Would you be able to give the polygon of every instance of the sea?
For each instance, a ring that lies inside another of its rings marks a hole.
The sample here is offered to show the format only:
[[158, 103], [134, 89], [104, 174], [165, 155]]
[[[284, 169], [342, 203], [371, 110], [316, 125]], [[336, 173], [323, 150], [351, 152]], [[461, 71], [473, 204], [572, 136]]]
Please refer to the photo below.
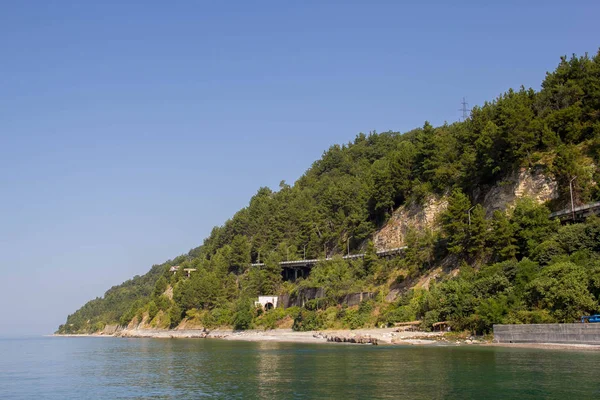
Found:
[[226, 341], [215, 339], [133, 339], [102, 337], [23, 337], [0, 339], [0, 399], [257, 399], [585, 399], [600, 399], [600, 352], [571, 350], [553, 350], [468, 346], [387, 346]]

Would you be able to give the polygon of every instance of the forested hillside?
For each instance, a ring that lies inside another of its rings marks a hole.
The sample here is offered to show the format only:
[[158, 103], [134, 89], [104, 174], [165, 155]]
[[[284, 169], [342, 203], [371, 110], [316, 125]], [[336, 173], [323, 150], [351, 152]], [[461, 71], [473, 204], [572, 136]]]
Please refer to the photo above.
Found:
[[[360, 134], [350, 143], [332, 146], [291, 186], [282, 181], [277, 192], [261, 187], [246, 207], [213, 231], [200, 247], [108, 291], [103, 298], [92, 300], [72, 315], [58, 328], [61, 333], [97, 331], [107, 323], [138, 324], [160, 327], [176, 327], [183, 319], [205, 327], [230, 326], [238, 328], [283, 326], [290, 323], [298, 330], [383, 325], [418, 319], [423, 321], [423, 328], [430, 329], [433, 322], [448, 320], [457, 328], [486, 333], [494, 322], [572, 321], [582, 313], [600, 312], [600, 221], [594, 217], [584, 223], [563, 226], [549, 218], [550, 211], [570, 205], [569, 182], [573, 185], [574, 202], [581, 204], [600, 199], [599, 179], [600, 145], [600, 53], [593, 57], [562, 58], [556, 70], [547, 74], [539, 91], [523, 88], [511, 90], [475, 109], [466, 121], [434, 127], [427, 122], [413, 131]], [[407, 203], [420, 203], [432, 195], [447, 197], [448, 206], [439, 218], [439, 230], [413, 230], [406, 238], [407, 250], [403, 256], [389, 259], [377, 258], [371, 239], [396, 208]], [[539, 204], [525, 197], [513, 207], [487, 216], [481, 201], [487, 192], [514, 171], [535, 167], [558, 183], [559, 195], [551, 204]], [[277, 309], [265, 312], [255, 309], [252, 302], [259, 294], [284, 294], [317, 287], [324, 289], [325, 298], [318, 302], [309, 302], [302, 308]], [[345, 254], [348, 246], [351, 252], [366, 251], [366, 258], [349, 261], [338, 257], [316, 264], [308, 278], [283, 283], [279, 262], [286, 259], [315, 258]], [[340, 297], [359, 290], [375, 293], [375, 298], [350, 308], [339, 305]], [[444, 272], [426, 287], [415, 284], [429, 271], [442, 265]], [[384, 300], [392, 288], [401, 288], [398, 298]], [[189, 278], [184, 275], [183, 268], [196, 268]], [[168, 271], [172, 265], [181, 266], [176, 274]], [[252, 267], [259, 260], [264, 266]]]

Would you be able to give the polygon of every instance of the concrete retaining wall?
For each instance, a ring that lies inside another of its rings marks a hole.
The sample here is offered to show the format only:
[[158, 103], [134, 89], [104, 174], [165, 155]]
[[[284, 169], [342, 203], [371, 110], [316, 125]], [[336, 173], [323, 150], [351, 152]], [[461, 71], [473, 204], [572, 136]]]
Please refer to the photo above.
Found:
[[[292, 295], [280, 295], [278, 299], [278, 307], [288, 308], [294, 306], [302, 307], [307, 301], [316, 299], [325, 298], [325, 293], [323, 288], [305, 288]], [[358, 293], [352, 293], [345, 296], [339, 300], [339, 304], [345, 304], [349, 306], [354, 306], [359, 304], [364, 300], [370, 299], [374, 297], [374, 293], [368, 292], [362, 292]]]
[[302, 307], [307, 301], [311, 300], [325, 297], [323, 288], [307, 288], [300, 290], [293, 295], [283, 295], [279, 296], [278, 303], [280, 307], [287, 308], [294, 306]]
[[494, 337], [494, 341], [500, 343], [551, 343], [574, 344], [591, 344], [600, 345], [600, 323], [574, 323], [570, 324], [534, 324], [512, 325], [493, 325]]
[[354, 306], [359, 304], [364, 300], [370, 299], [374, 297], [374, 294], [369, 292], [363, 292], [359, 293], [355, 293], [349, 294], [345, 296], [344, 297], [340, 303], [341, 304], [345, 304], [349, 306]]
[[116, 325], [106, 325], [101, 333], [101, 334], [106, 335], [112, 335], [118, 331], [119, 330], [119, 326], [115, 324]]

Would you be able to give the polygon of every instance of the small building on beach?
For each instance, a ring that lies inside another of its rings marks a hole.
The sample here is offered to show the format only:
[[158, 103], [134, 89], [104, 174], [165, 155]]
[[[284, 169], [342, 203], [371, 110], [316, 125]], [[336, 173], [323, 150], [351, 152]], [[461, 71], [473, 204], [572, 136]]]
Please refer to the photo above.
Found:
[[437, 322], [432, 324], [433, 331], [436, 332], [447, 332], [451, 331], [451, 325], [450, 321], [440, 321], [442, 322]]
[[269, 296], [259, 296], [257, 301], [254, 302], [255, 306], [259, 306], [266, 311], [277, 307], [278, 303], [278, 296], [275, 296], [271, 295]]

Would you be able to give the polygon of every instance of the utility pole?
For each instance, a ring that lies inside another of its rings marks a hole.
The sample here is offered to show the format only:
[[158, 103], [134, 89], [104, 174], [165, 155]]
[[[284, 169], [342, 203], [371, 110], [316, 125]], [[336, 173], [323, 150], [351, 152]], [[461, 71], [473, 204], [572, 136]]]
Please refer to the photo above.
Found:
[[574, 207], [574, 203], [572, 183], [577, 177], [575, 175], [575, 177], [571, 179], [569, 184], [570, 186], [570, 190], [571, 204], [572, 218], [574, 222], [575, 220]]
[[472, 211], [475, 207], [476, 206], [472, 206], [468, 211], [468, 219], [469, 229], [471, 226], [471, 209]]
[[469, 110], [467, 106], [468, 106], [468, 104], [465, 97], [464, 96], [461, 103], [462, 107], [458, 110], [462, 112], [462, 121], [464, 121], [468, 118], [468, 114]]
[[350, 253], [350, 246], [349, 248], [350, 239], [354, 237], [353, 236], [349, 236], [351, 237], [348, 237], [347, 242], [347, 254], [349, 257]]
[[306, 250], [307, 244], [305, 244], [303, 250], [304, 258], [302, 259], [306, 260]]

